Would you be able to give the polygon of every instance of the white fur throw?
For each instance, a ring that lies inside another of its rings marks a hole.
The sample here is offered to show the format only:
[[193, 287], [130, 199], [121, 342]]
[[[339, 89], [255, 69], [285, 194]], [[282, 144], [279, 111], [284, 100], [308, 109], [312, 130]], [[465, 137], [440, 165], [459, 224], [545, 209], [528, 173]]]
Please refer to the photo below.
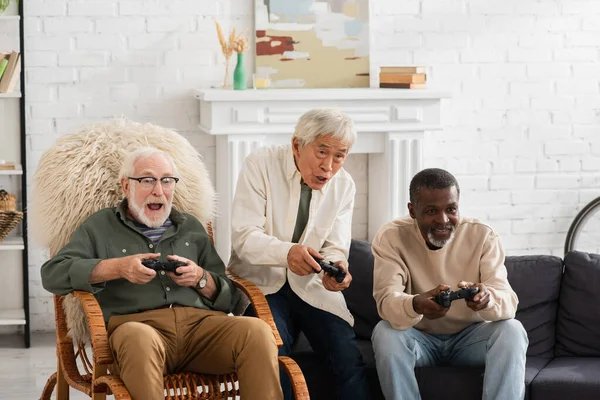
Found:
[[[123, 198], [118, 175], [125, 155], [140, 147], [151, 146], [169, 153], [175, 162], [180, 180], [176, 187], [173, 202], [177, 209], [194, 215], [206, 226], [215, 216], [215, 192], [207, 170], [199, 154], [186, 138], [172, 130], [150, 124], [141, 124], [121, 118], [83, 127], [78, 133], [63, 136], [42, 155], [33, 178], [33, 193], [30, 214], [30, 232], [34, 240], [42, 245], [53, 255], [67, 243], [78, 226], [93, 213], [103, 208], [116, 206]], [[74, 338], [89, 338], [89, 332], [80, 332], [81, 321], [68, 326]], [[67, 322], [74, 319], [80, 321], [83, 310], [81, 314], [67, 315]], [[71, 301], [67, 300], [65, 310], [72, 310]], [[83, 326], [87, 330], [85, 320]]]

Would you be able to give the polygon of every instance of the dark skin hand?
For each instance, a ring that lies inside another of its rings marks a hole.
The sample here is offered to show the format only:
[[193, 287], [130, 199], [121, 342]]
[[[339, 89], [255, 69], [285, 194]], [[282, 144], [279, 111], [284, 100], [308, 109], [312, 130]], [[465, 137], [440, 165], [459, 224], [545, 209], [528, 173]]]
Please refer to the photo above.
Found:
[[486, 308], [490, 301], [490, 293], [486, 286], [481, 283], [463, 282], [459, 282], [458, 287], [467, 287], [474, 286], [479, 288], [479, 292], [475, 295], [472, 301], [466, 300], [467, 306], [474, 311], [480, 311]]
[[323, 286], [330, 291], [341, 291], [349, 287], [352, 280], [352, 277], [344, 263], [342, 261], [338, 261], [334, 263], [334, 267], [335, 266], [346, 271], [346, 276], [342, 282], [338, 283], [333, 276], [326, 273], [323, 274], [322, 279]]
[[445, 290], [449, 290], [451, 286], [440, 284], [435, 288], [424, 293], [418, 295], [413, 298], [413, 307], [416, 313], [421, 314], [426, 318], [432, 320], [443, 317], [448, 312], [449, 308], [445, 308], [434, 301], [435, 296], [439, 293]]

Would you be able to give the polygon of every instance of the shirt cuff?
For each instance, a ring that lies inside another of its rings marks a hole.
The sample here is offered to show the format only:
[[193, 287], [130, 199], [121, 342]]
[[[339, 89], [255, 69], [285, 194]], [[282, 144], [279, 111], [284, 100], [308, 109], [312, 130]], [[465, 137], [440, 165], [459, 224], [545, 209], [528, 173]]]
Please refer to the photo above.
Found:
[[91, 285], [89, 282], [90, 275], [95, 267], [102, 259], [82, 259], [74, 262], [69, 271], [69, 276], [71, 281], [71, 285], [74, 290], [85, 291], [94, 294], [99, 292], [104, 289], [106, 283], [102, 283]]
[[215, 273], [204, 270], [209, 273], [210, 273], [217, 287], [217, 296], [214, 301], [209, 300], [209, 299], [202, 296], [202, 301], [208, 306], [212, 309], [225, 312], [229, 312], [231, 308], [231, 304], [232, 294], [227, 284], [222, 277]]
[[416, 319], [422, 316], [419, 314], [414, 310], [413, 303], [413, 299], [417, 296], [415, 295], [410, 295], [405, 298], [404, 305], [404, 309], [407, 315], [410, 319]]
[[492, 292], [490, 290], [490, 299], [488, 305], [482, 310], [480, 311], [489, 311], [493, 309], [496, 305], [495, 297], [494, 296]]
[[279, 247], [277, 250], [278, 252], [277, 259], [281, 261], [279, 261], [280, 265], [284, 266], [287, 268], [288, 266], [287, 257], [290, 250], [296, 243], [287, 242], [283, 242]]

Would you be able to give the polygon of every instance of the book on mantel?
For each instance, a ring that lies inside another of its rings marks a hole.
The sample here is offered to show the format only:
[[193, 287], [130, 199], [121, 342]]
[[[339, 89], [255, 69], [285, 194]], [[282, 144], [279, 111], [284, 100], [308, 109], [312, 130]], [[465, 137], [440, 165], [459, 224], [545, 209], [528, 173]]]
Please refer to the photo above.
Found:
[[426, 67], [420, 66], [387, 66], [380, 68], [379, 81], [379, 87], [382, 88], [409, 89], [418, 89], [425, 88], [426, 82], [427, 80]]

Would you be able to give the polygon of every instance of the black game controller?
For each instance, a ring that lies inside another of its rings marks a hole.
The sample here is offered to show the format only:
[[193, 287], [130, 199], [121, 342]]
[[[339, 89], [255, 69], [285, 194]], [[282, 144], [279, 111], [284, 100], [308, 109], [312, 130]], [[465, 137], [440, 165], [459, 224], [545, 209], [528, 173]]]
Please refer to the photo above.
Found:
[[176, 269], [181, 266], [185, 266], [186, 264], [185, 262], [173, 260], [160, 261], [159, 259], [148, 259], [141, 262], [146, 267], [152, 269], [156, 271], [164, 270], [165, 271], [174, 272], [176, 276], [181, 276], [182, 274], [176, 272]]
[[340, 283], [345, 279], [346, 273], [344, 269], [334, 266], [333, 262], [328, 262], [322, 259], [314, 258], [321, 268], [325, 272], [334, 277], [337, 282]]
[[479, 288], [475, 286], [468, 287], [463, 287], [458, 290], [453, 292], [449, 290], [443, 291], [439, 293], [435, 296], [434, 301], [441, 305], [442, 307], [446, 308], [450, 307], [452, 301], [460, 299], [472, 300], [475, 295], [479, 292]]

